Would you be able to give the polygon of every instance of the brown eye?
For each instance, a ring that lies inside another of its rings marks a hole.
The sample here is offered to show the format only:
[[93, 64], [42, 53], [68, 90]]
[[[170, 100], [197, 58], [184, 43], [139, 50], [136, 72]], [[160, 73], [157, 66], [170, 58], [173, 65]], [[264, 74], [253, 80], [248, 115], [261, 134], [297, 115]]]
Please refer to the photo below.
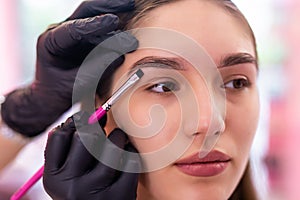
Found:
[[224, 88], [236, 89], [240, 89], [246, 87], [248, 87], [250, 85], [248, 80], [244, 78], [237, 78], [239, 79], [235, 79], [228, 82], [224, 85]]
[[178, 86], [174, 83], [170, 82], [163, 82], [165, 83], [161, 83], [155, 84], [148, 88], [148, 90], [149, 90], [156, 93], [165, 93], [174, 91], [178, 90]]

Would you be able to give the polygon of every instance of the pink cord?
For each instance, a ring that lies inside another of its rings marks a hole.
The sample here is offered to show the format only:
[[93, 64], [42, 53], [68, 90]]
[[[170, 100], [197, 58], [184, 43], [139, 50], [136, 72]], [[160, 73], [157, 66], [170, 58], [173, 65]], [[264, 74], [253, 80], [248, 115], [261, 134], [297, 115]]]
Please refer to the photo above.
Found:
[[22, 186], [11, 196], [10, 200], [17, 200], [21, 199], [30, 188], [43, 176], [44, 168], [44, 166], [42, 166], [26, 183]]

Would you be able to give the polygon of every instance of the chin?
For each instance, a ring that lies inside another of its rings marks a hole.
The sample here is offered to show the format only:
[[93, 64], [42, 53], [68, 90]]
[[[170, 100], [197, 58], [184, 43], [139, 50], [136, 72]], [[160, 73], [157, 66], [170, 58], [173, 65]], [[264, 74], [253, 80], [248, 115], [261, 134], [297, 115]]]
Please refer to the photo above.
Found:
[[199, 200], [225, 200], [229, 198], [230, 196], [230, 192], [224, 190], [224, 187], [212, 186], [199, 186], [199, 187], [191, 189], [187, 189], [182, 191], [181, 198], [178, 198], [178, 200], [180, 199]]
[[[203, 182], [196, 184], [188, 184], [190, 185], [177, 183], [175, 187], [169, 186], [170, 187], [165, 187], [156, 192], [153, 198], [149, 198], [152, 200], [180, 200], [184, 199], [193, 200], [227, 200], [230, 196], [234, 188], [228, 186], [224, 188], [224, 185], [216, 184], [210, 182], [203, 181]], [[140, 200], [143, 200], [143, 198], [140, 198]]]

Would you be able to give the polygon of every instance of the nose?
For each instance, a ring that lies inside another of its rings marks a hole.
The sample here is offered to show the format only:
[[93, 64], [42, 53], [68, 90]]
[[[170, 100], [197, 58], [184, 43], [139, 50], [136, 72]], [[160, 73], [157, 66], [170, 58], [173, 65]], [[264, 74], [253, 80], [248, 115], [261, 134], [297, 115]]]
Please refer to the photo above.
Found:
[[189, 100], [187, 100], [188, 104], [184, 108], [185, 113], [183, 119], [184, 133], [189, 136], [193, 136], [197, 135], [202, 134], [206, 136], [215, 136], [220, 135], [220, 133], [224, 132], [225, 128], [225, 120], [224, 122], [225, 114], [225, 99], [221, 95], [217, 94], [212, 90], [207, 87], [198, 88], [194, 90], [193, 95], [189, 94]]

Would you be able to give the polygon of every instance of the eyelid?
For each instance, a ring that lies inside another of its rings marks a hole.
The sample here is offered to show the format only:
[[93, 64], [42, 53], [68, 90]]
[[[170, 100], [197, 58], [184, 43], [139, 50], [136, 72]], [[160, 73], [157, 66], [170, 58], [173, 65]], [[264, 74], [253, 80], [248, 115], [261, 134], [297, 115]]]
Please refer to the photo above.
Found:
[[153, 78], [147, 82], [148, 87], [149, 85], [153, 85], [157, 84], [166, 83], [170, 82], [176, 84], [176, 85], [180, 85], [180, 83], [174, 79], [169, 77], [162, 77], [158, 78]]
[[[151, 91], [151, 89], [152, 89], [156, 86], [166, 84], [170, 84], [170, 83], [175, 87], [177, 88], [174, 89], [170, 88], [171, 92], [177, 91], [181, 89], [180, 83], [177, 83], [179, 82], [171, 78], [162, 78], [164, 79], [153, 80], [153, 82], [147, 83], [146, 87], [145, 85], [145, 90]], [[158, 92], [153, 92], [156, 93], [160, 93]], [[163, 93], [162, 91], [161, 93]]]

